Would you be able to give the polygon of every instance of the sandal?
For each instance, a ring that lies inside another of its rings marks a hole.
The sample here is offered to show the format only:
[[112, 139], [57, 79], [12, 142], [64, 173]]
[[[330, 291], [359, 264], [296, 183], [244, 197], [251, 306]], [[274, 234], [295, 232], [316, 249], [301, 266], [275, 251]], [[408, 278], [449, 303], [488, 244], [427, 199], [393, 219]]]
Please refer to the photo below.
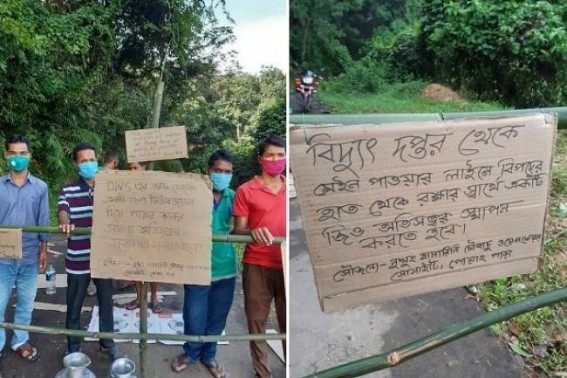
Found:
[[28, 341], [23, 344], [16, 349], [15, 352], [23, 359], [29, 362], [35, 362], [39, 357], [40, 356], [37, 348]]
[[136, 299], [126, 304], [124, 307], [127, 310], [134, 310], [139, 308], [140, 306], [140, 302]]
[[173, 358], [171, 365], [171, 370], [174, 372], [180, 372], [186, 369], [191, 365], [195, 364], [197, 362], [195, 361], [190, 359], [188, 355], [184, 352]]
[[162, 306], [160, 304], [158, 301], [151, 303], [151, 309], [154, 314], [158, 314], [162, 312], [163, 310]]
[[208, 370], [212, 377], [217, 378], [226, 378], [227, 376], [225, 372], [221, 369], [218, 363], [214, 358], [212, 361], [207, 362], [207, 363], [203, 362], [203, 364]]

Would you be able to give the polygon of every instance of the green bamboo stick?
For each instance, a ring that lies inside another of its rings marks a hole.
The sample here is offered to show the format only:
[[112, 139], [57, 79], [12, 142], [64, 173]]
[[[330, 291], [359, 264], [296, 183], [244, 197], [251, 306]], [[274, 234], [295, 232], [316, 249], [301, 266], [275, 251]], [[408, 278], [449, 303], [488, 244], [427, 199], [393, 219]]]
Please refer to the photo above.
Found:
[[532, 113], [549, 113], [553, 112], [558, 114], [558, 129], [567, 129], [567, 107], [555, 107], [551, 108], [520, 109], [514, 110], [492, 111], [457, 113], [418, 113], [396, 114], [314, 114], [312, 115], [298, 114], [290, 116], [290, 123], [299, 125], [306, 124], [341, 124], [345, 125], [364, 124], [377, 124], [397, 122], [435, 121], [446, 120], [468, 117], [495, 116], [499, 116], [518, 115]]
[[142, 282], [141, 293], [142, 295], [140, 303], [140, 318], [139, 331], [141, 335], [139, 346], [139, 359], [141, 363], [140, 369], [141, 373], [141, 378], [145, 378], [145, 366], [147, 362], [145, 358], [147, 350], [147, 302], [148, 282]]
[[478, 316], [461, 323], [456, 324], [423, 338], [414, 341], [392, 351], [358, 360], [309, 375], [303, 378], [347, 378], [356, 377], [392, 367], [443, 345], [494, 324], [533, 310], [567, 300], [567, 288], [562, 288], [518, 302]]
[[[4, 228], [9, 229], [22, 229], [22, 232], [37, 233], [51, 233], [55, 234], [62, 233], [58, 227], [25, 226], [16, 226], [0, 225], [0, 229]], [[250, 235], [238, 235], [229, 234], [225, 235], [212, 235], [212, 242], [251, 243], [254, 241]], [[71, 233], [71, 235], [87, 235], [91, 234], [91, 228], [75, 228]], [[275, 237], [274, 240], [274, 244], [280, 244], [285, 242], [285, 238], [281, 237]]]
[[5, 322], [0, 322], [0, 328], [16, 330], [24, 330], [29, 332], [80, 337], [102, 338], [115, 339], [136, 339], [141, 340], [143, 336], [147, 340], [151, 339], [201, 343], [210, 342], [233, 341], [251, 341], [274, 340], [286, 340], [286, 334], [246, 334], [224, 335], [210, 335], [206, 336], [194, 335], [179, 335], [150, 333], [143, 335], [139, 333], [121, 333], [99, 332], [93, 332], [60, 328], [37, 326], [17, 324]]

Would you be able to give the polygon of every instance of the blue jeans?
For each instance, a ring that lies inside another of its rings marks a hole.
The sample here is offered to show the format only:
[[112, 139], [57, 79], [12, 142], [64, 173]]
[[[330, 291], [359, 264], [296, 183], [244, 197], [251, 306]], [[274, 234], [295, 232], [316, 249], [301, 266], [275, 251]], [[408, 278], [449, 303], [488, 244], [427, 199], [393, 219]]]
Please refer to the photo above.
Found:
[[[201, 285], [184, 285], [184, 305], [183, 314], [185, 335], [220, 335], [225, 327], [229, 311], [233, 301], [235, 287], [236, 277], [211, 282], [211, 286]], [[199, 343], [190, 342], [184, 344], [184, 350], [192, 361], [196, 361], [200, 360], [204, 363], [209, 363], [215, 359], [217, 348], [217, 342]]]
[[[6, 309], [11, 295], [12, 287], [16, 284], [16, 307], [14, 315], [14, 323], [27, 325], [31, 325], [32, 313], [37, 290], [38, 270], [38, 263], [22, 264], [18, 260], [14, 260], [11, 264], [0, 264], [0, 321], [4, 323]], [[29, 340], [29, 332], [21, 330], [14, 330], [14, 335], [11, 340], [11, 348], [15, 350]], [[4, 348], [6, 341], [6, 333], [4, 328], [0, 328], [0, 351]]]

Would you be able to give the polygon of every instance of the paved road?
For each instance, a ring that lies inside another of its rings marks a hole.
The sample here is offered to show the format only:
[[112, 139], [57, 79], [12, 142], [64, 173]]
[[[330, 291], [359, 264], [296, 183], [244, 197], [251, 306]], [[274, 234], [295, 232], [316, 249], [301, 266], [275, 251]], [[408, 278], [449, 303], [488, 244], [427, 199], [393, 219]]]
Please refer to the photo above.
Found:
[[[330, 113], [330, 109], [322, 103], [318, 101], [318, 97], [317, 92], [312, 100], [312, 102], [308, 114], [326, 114]], [[290, 101], [289, 106], [292, 114], [302, 114], [304, 111], [300, 104], [300, 100], [299, 93], [295, 91], [291, 92], [289, 97]]]
[[[296, 378], [340, 364], [388, 351], [455, 323], [468, 319], [484, 311], [475, 300], [466, 299], [466, 290], [454, 289], [366, 306], [326, 315], [319, 308], [312, 270], [307, 250], [299, 206], [294, 199], [290, 205], [290, 330], [290, 377]], [[369, 377], [394, 378], [525, 378], [521, 359], [515, 356], [487, 330], [483, 330], [418, 357], [391, 369], [367, 375]]]
[[[66, 337], [41, 334], [31, 334], [32, 341], [40, 348], [41, 356], [37, 362], [31, 363], [22, 360], [8, 348], [5, 348], [0, 363], [0, 367], [4, 378], [53, 378], [63, 367], [62, 361], [66, 348]], [[170, 369], [171, 359], [182, 351], [182, 346], [169, 346], [157, 343], [148, 345], [146, 371], [145, 378], [193, 377], [197, 378], [204, 377], [210, 378], [208, 371], [200, 365], [193, 366], [182, 373], [173, 373]], [[228, 345], [219, 345], [219, 360], [231, 378], [251, 378], [254, 374], [251, 365], [248, 342], [232, 342]], [[226, 334], [247, 334], [243, 305], [243, 297], [239, 279], [234, 303], [230, 313], [226, 330]], [[110, 360], [98, 350], [98, 342], [83, 342], [82, 349], [91, 359], [92, 363], [89, 368], [98, 377], [109, 377]], [[34, 310], [32, 325], [65, 327], [65, 313], [52, 311]], [[181, 285], [160, 284], [158, 291], [176, 291], [178, 295], [165, 297], [164, 308], [166, 312], [181, 312], [183, 297]], [[64, 304], [66, 290], [59, 287], [55, 296], [47, 296], [44, 290], [39, 289], [36, 301], [41, 302]], [[274, 378], [285, 378], [285, 364], [270, 350], [269, 361], [274, 373]], [[139, 350], [137, 344], [129, 343], [118, 344], [136, 364], [138, 377], [141, 377], [139, 370]], [[51, 255], [56, 264], [56, 272], [64, 273], [64, 255]], [[55, 246], [49, 248], [63, 253], [66, 244], [61, 240], [54, 240]], [[7, 320], [12, 322], [14, 297], [13, 295], [7, 313]], [[84, 312], [81, 320], [86, 329], [91, 316], [90, 312]], [[96, 297], [87, 297], [84, 306], [96, 305]], [[268, 327], [277, 329], [277, 323], [273, 318]], [[13, 333], [8, 330], [8, 337]], [[125, 292], [133, 292], [132, 288]]]

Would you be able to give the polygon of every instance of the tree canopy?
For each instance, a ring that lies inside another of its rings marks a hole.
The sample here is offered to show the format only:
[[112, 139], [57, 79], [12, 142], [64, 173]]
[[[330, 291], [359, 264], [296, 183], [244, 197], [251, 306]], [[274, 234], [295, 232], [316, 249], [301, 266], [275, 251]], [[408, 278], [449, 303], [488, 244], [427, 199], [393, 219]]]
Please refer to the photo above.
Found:
[[[222, 47], [234, 39], [231, 21], [222, 1], [148, 0], [44, 0], [5, 0], [0, 3], [0, 99], [0, 153], [5, 137], [15, 133], [25, 135], [31, 140], [34, 154], [31, 170], [47, 181], [54, 190], [74, 172], [69, 156], [73, 146], [80, 141], [89, 141], [96, 145], [100, 156], [105, 150], [116, 149], [125, 155], [124, 131], [149, 126], [157, 81], [162, 74], [165, 85], [160, 125], [186, 125], [189, 143], [192, 150], [191, 158], [183, 162], [185, 169], [202, 169], [206, 157], [201, 155], [230, 142], [253, 145], [263, 109], [277, 99], [285, 98], [285, 75], [272, 67], [256, 75], [245, 74], [234, 68], [223, 74], [219, 68], [219, 62], [226, 59]], [[281, 124], [279, 130], [285, 136], [285, 124]], [[285, 105], [280, 110], [285, 119]], [[222, 23], [216, 15], [223, 15]]]

